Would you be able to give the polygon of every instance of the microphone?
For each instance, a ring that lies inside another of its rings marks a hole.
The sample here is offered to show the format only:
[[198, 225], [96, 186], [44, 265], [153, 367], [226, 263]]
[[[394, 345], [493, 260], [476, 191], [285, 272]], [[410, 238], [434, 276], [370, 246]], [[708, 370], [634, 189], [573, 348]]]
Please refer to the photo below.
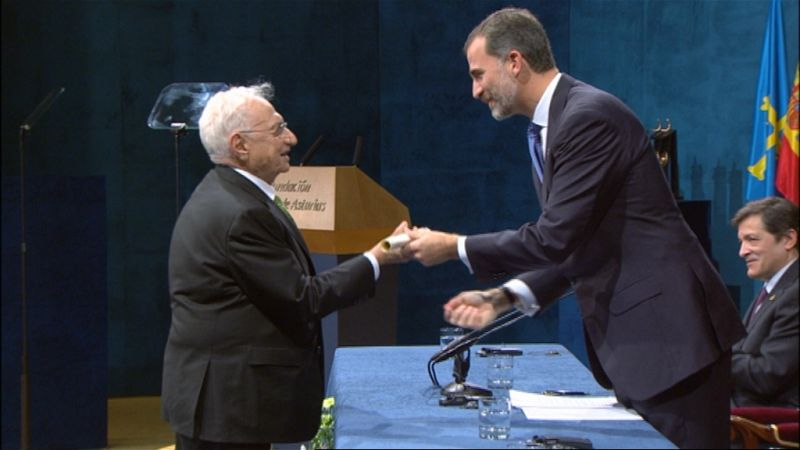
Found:
[[313, 156], [319, 148], [324, 140], [324, 135], [320, 135], [309, 148], [303, 156], [300, 161], [299, 166], [304, 166]]
[[508, 326], [527, 316], [520, 311], [515, 309], [499, 317], [485, 327], [480, 329], [475, 330], [450, 342], [447, 346], [435, 354], [430, 358], [430, 362], [437, 363], [450, 358], [462, 352], [484, 337], [492, 333]]
[[363, 140], [362, 136], [357, 136], [355, 145], [354, 154], [352, 162], [352, 166], [358, 166], [360, 161], [363, 147]]
[[[468, 383], [466, 379], [469, 368], [469, 353], [465, 351], [477, 341], [489, 334], [505, 327], [527, 316], [518, 310], [514, 309], [492, 322], [486, 327], [471, 332], [453, 341], [443, 349], [432, 356], [428, 363], [428, 373], [435, 387], [441, 387], [438, 381], [434, 367], [437, 363], [454, 356], [454, 365], [453, 374], [455, 381], [442, 388], [441, 392], [445, 397], [482, 396], [492, 396], [492, 390]], [[447, 405], [447, 400], [440, 404]]]
[[65, 91], [65, 87], [58, 87], [51, 91], [37, 106], [29, 116], [25, 119], [20, 128], [24, 131], [30, 131], [45, 112], [47, 112], [61, 94]]
[[[458, 355], [478, 341], [488, 335], [513, 324], [523, 318], [527, 317], [523, 312], [515, 308], [501, 316], [497, 318], [486, 326], [482, 328], [474, 330], [467, 334], [450, 342], [447, 346], [436, 353], [431, 357], [428, 363], [428, 368], [429, 376], [436, 387], [440, 386], [433, 367], [434, 365], [451, 357]], [[556, 301], [559, 301], [574, 293], [574, 289], [569, 289], [566, 293], [560, 296]]]

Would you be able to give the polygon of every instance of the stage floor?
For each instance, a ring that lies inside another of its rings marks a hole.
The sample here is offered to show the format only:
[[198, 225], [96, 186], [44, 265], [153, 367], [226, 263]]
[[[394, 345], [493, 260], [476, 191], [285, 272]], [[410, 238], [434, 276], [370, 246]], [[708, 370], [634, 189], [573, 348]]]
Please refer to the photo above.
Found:
[[151, 397], [125, 397], [108, 399], [108, 448], [122, 450], [152, 450], [156, 449], [165, 450], [174, 449], [174, 434], [165, 421], [161, 419], [160, 408], [160, 397], [155, 396]]

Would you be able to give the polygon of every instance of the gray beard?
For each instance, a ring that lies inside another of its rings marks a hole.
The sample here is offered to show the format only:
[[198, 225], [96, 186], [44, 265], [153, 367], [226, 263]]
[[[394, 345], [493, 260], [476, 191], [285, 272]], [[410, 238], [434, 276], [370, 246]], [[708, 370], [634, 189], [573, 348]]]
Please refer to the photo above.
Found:
[[507, 102], [501, 102], [497, 101], [495, 104], [495, 107], [491, 108], [490, 106], [490, 111], [493, 118], [498, 121], [501, 121], [506, 119], [513, 115], [510, 107]]

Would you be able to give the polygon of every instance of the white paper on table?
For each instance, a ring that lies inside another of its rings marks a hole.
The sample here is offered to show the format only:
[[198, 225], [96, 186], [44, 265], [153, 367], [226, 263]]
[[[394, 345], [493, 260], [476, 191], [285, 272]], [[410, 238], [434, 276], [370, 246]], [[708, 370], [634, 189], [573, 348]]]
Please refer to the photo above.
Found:
[[614, 396], [552, 396], [511, 390], [510, 395], [512, 406], [522, 409], [527, 419], [532, 420], [643, 420], [635, 411], [627, 409], [618, 403]]

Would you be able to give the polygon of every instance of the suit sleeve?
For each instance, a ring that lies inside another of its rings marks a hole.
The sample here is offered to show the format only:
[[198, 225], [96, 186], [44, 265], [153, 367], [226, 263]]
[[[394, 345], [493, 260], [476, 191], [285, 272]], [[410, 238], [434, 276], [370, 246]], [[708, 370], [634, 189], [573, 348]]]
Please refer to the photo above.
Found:
[[742, 350], [741, 345], [734, 345], [732, 359], [732, 376], [737, 389], [757, 393], [761, 396], [773, 396], [793, 383], [797, 383], [798, 369], [798, 318], [800, 313], [798, 305], [798, 287], [796, 283], [778, 300], [780, 304], [775, 304], [773, 320], [769, 327], [768, 332], [757, 351], [748, 353]]
[[538, 222], [527, 223], [518, 229], [467, 237], [466, 244], [468, 257], [477, 275], [482, 278], [516, 274], [536, 268], [564, 262], [584, 240], [589, 239], [618, 195], [630, 164], [625, 158], [633, 152], [622, 151], [621, 147], [629, 140], [612, 121], [586, 107], [584, 112], [574, 113], [562, 125], [557, 135], [552, 137], [553, 146], [548, 150], [553, 152], [553, 172], [548, 198]]
[[568, 279], [563, 276], [558, 266], [553, 266], [546, 268], [527, 272], [515, 277], [525, 283], [534, 295], [539, 306], [544, 310], [556, 301], [570, 289], [571, 285]]
[[284, 317], [288, 314], [297, 317], [304, 317], [307, 313], [320, 318], [335, 310], [351, 305], [365, 298], [374, 288], [375, 283], [373, 269], [366, 257], [359, 255], [329, 270], [314, 276], [305, 271], [293, 237], [266, 209], [252, 209], [244, 212], [232, 225], [228, 233], [228, 255], [232, 271], [247, 297], [268, 317]]

